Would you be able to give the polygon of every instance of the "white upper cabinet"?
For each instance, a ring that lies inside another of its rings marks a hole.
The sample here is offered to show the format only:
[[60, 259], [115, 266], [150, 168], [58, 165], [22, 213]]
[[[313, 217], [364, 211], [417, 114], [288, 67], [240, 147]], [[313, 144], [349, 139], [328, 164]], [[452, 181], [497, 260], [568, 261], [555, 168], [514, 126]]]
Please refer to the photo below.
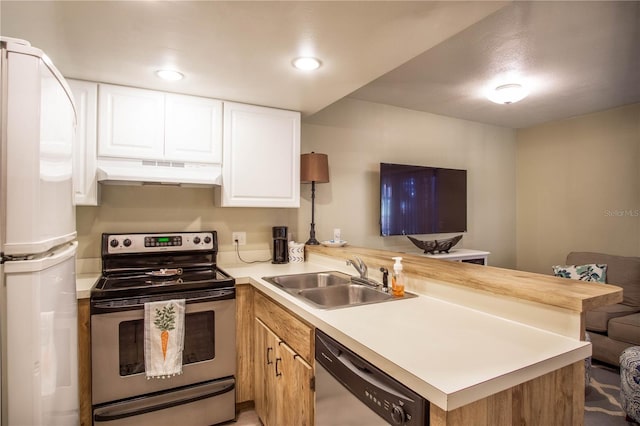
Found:
[[103, 84], [99, 85], [99, 106], [98, 155], [102, 157], [111, 157], [149, 159], [164, 159], [164, 96], [162, 92]]
[[104, 84], [100, 84], [99, 101], [99, 119], [98, 156], [148, 160], [158, 160], [213, 164], [220, 164], [222, 160], [222, 102], [218, 100], [192, 96], [178, 95], [155, 91]]
[[229, 102], [224, 102], [223, 168], [223, 183], [221, 193], [221, 206], [238, 207], [299, 207], [300, 202], [299, 197], [300, 183], [299, 179], [300, 145], [300, 113], [296, 112]]
[[167, 94], [165, 100], [165, 123], [164, 158], [172, 160], [219, 164], [222, 162], [222, 102], [217, 100], [190, 96]]
[[69, 80], [80, 114], [74, 149], [74, 182], [76, 205], [99, 205], [99, 183], [154, 182], [196, 185], [221, 185], [221, 205], [232, 207], [299, 207], [300, 129], [300, 113], [296, 112], [203, 98], [107, 84]]
[[84, 205], [97, 206], [99, 201], [98, 184], [96, 177], [97, 115], [97, 99], [98, 83], [66, 79], [73, 93], [77, 111], [77, 123], [74, 143], [73, 160], [73, 173], [74, 195], [76, 205]]

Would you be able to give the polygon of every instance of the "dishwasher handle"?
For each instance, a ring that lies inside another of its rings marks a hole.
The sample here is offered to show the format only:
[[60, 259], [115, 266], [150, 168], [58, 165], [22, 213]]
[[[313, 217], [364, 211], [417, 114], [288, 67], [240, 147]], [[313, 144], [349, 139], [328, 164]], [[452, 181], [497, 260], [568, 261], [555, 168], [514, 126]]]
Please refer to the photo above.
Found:
[[315, 354], [316, 366], [321, 373], [316, 385], [319, 395], [331, 388], [334, 393], [336, 388], [331, 382], [338, 384], [389, 424], [402, 424], [406, 426], [429, 426], [429, 401], [374, 365], [320, 330], [316, 329], [315, 338]]
[[347, 350], [328, 341], [318, 334], [316, 336], [316, 359], [338, 380], [344, 383], [346, 378], [341, 376], [339, 369], [331, 363], [335, 362], [343, 366], [364, 381], [396, 397], [406, 399], [412, 401], [414, 400], [407, 395], [399, 392], [380, 379], [378, 374], [356, 355]]

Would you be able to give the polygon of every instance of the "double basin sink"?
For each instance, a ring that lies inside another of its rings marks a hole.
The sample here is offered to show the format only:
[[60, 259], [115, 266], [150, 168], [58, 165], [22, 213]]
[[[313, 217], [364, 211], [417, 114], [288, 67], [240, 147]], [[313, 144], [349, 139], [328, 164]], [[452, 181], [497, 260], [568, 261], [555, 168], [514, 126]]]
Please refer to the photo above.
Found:
[[371, 285], [357, 283], [362, 280], [337, 271], [309, 273], [264, 277], [263, 279], [281, 288], [312, 306], [323, 309], [331, 309], [397, 300], [415, 297], [415, 295], [406, 292], [403, 297], [395, 297], [391, 294], [380, 290]]

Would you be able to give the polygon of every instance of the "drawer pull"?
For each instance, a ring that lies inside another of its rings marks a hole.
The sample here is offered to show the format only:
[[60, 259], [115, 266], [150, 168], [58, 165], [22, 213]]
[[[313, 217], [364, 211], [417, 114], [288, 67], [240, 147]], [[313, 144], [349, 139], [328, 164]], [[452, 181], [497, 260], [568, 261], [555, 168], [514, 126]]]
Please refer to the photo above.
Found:
[[280, 361], [283, 360], [280, 358], [276, 358], [276, 362], [275, 367], [276, 377], [281, 376], [282, 374], [279, 370], [278, 366]]

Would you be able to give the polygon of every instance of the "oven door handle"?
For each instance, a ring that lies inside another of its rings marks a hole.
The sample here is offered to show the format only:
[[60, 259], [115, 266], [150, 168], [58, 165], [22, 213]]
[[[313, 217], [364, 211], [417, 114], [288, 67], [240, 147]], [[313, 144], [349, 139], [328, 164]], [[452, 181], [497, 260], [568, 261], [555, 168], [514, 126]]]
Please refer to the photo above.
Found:
[[[92, 303], [93, 312], [98, 314], [102, 313], [123, 311], [139, 309], [144, 307], [144, 303], [118, 304], [115, 305], [108, 301], [103, 302], [97, 301]], [[221, 290], [216, 292], [216, 294], [199, 297], [192, 297], [186, 298], [186, 304], [201, 303], [231, 299], [235, 299], [235, 290]], [[176, 293], [173, 298], [179, 299], [181, 295]]]
[[191, 387], [177, 391], [173, 390], [154, 396], [142, 398], [138, 398], [132, 401], [126, 401], [95, 409], [93, 416], [95, 422], [108, 422], [141, 415], [148, 413], [194, 402], [201, 400], [211, 398], [229, 392], [235, 389], [235, 380], [231, 378], [225, 380]]

